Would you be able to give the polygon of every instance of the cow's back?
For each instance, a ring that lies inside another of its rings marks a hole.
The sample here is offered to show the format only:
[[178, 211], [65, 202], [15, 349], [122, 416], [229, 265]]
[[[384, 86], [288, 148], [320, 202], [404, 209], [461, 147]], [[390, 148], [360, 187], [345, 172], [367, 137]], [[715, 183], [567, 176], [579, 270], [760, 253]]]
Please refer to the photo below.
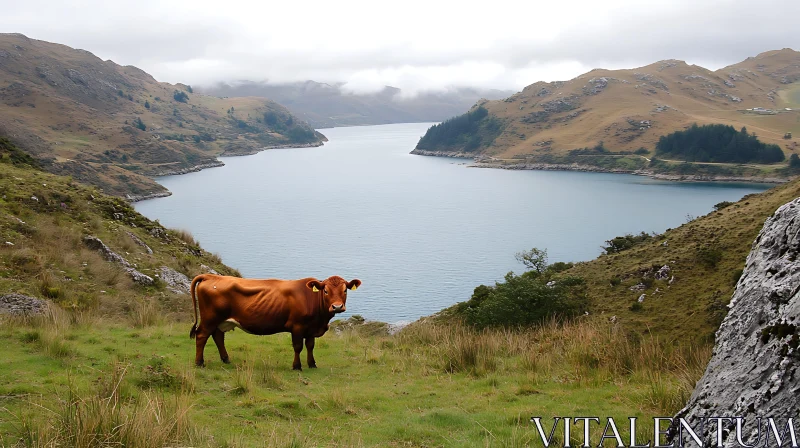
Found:
[[298, 280], [260, 279], [248, 279], [206, 274], [198, 285], [197, 294], [206, 309], [204, 314], [220, 323], [227, 321], [249, 333], [263, 335], [295, 330], [313, 320], [316, 312], [312, 293], [305, 284], [312, 278]]

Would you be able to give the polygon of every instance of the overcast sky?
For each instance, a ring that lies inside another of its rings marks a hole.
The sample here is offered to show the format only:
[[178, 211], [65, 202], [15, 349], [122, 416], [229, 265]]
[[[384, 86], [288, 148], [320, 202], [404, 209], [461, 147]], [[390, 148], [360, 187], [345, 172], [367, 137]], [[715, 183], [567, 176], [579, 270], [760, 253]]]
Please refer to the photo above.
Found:
[[159, 80], [200, 85], [221, 81], [250, 80], [344, 82], [350, 90], [364, 92], [391, 85], [410, 91], [433, 90], [457, 86], [469, 86], [519, 90], [532, 82], [570, 79], [593, 68], [632, 68], [670, 57], [716, 69], [764, 51], [789, 47], [800, 50], [800, 0], [645, 0], [545, 1], [523, 0], [446, 1], [426, 0], [267, 1], [109, 0], [0, 0], [0, 32], [20, 32], [32, 38], [56, 42], [90, 51], [102, 58], [144, 69]]

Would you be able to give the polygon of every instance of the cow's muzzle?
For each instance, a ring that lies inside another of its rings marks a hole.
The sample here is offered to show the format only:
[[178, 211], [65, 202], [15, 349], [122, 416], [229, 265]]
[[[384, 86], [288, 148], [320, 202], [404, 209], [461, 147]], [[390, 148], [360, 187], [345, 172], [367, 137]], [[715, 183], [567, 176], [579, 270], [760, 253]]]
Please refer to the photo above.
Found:
[[344, 304], [333, 304], [331, 307], [331, 311], [334, 311], [332, 312], [337, 313], [344, 312], [345, 310]]

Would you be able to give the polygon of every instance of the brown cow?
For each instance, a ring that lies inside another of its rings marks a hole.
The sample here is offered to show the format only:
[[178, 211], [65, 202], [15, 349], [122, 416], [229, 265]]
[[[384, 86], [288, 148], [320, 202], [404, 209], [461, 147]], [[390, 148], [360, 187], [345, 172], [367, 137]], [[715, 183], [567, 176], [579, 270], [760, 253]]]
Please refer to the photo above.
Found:
[[[203, 352], [208, 338], [213, 337], [223, 363], [229, 363], [229, 357], [224, 345], [224, 333], [237, 327], [250, 334], [267, 335], [284, 332], [291, 332], [294, 351], [293, 369], [302, 370], [300, 359], [304, 338], [307, 351], [308, 368], [316, 368], [313, 352], [316, 337], [320, 337], [328, 330], [330, 321], [336, 313], [344, 313], [348, 289], [354, 290], [363, 283], [357, 279], [348, 282], [336, 275], [322, 281], [312, 278], [296, 280], [258, 280], [208, 274], [203, 274], [194, 278], [191, 285], [195, 321], [190, 333], [190, 338], [196, 338], [196, 365], [204, 366]], [[199, 326], [197, 313], [198, 307], [200, 315]]]

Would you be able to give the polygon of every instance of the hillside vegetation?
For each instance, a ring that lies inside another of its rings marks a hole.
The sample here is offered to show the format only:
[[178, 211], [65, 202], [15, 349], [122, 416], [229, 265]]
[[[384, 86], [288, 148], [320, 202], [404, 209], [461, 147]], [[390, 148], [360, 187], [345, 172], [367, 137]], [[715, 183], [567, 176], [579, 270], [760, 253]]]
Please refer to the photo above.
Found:
[[661, 157], [672, 158], [689, 161], [708, 162], [746, 163], [751, 162], [766, 164], [779, 162], [785, 160], [785, 156], [779, 147], [774, 144], [765, 144], [759, 141], [755, 135], [749, 134], [745, 127], [739, 132], [731, 126], [721, 125], [707, 125], [701, 126], [693, 125], [684, 131], [678, 131], [661, 137], [656, 146], [656, 154]]
[[220, 164], [216, 155], [248, 154], [270, 146], [319, 145], [324, 138], [277, 103], [261, 98], [217, 98], [195, 93], [190, 86], [162, 83], [136, 67], [118, 65], [111, 61], [103, 61], [86, 51], [28, 38], [19, 34], [0, 34], [0, 132], [37, 159], [50, 172], [67, 175], [115, 195], [137, 197], [165, 192], [164, 188], [154, 182], [149, 176], [181, 172]]
[[502, 123], [497, 119], [488, 115], [488, 111], [481, 106], [462, 115], [451, 118], [441, 123], [432, 126], [420, 140], [417, 146], [418, 149], [431, 150], [460, 150], [471, 152], [490, 145], [502, 130]]
[[[596, 69], [568, 81], [537, 82], [503, 100], [477, 102], [473, 109], [481, 106], [502, 123], [502, 132], [478, 152], [481, 156], [490, 157], [498, 164], [512, 162], [580, 164], [631, 171], [648, 168], [647, 160], [661, 137], [694, 125], [721, 124], [739, 129], [745, 127], [767, 145], [778, 145], [786, 158], [798, 150], [797, 137], [800, 133], [800, 104], [797, 100], [800, 89], [800, 52], [789, 49], [763, 53], [739, 63], [714, 71], [676, 60], [660, 61], [640, 68], [621, 70]], [[753, 176], [764, 175], [786, 176], [774, 167], [758, 167], [745, 172], [732, 165], [724, 172], [717, 166], [718, 174]], [[460, 137], [459, 144], [438, 149], [463, 153], [473, 133]], [[598, 147], [599, 144], [607, 150], [605, 154], [577, 154], [572, 151]], [[660, 166], [661, 171], [676, 172], [680, 167]], [[416, 149], [425, 149], [421, 141]]]
[[[226, 337], [233, 364], [221, 364], [209, 348], [207, 369], [193, 368], [194, 342], [187, 337], [192, 317], [189, 296], [168, 283], [163, 267], [191, 276], [210, 270], [239, 275], [201, 247], [185, 232], [169, 230], [138, 214], [122, 199], [111, 197], [66, 178], [46, 173], [10, 156], [19, 152], [9, 143], [0, 162], [0, 295], [19, 293], [49, 301], [45, 314], [26, 318], [0, 314], [0, 332], [7, 344], [0, 366], [0, 444], [15, 446], [277, 446], [527, 446], [535, 442], [535, 430], [528, 422], [529, 415], [571, 415], [581, 409], [621, 419], [633, 415], [647, 419], [676, 412], [687, 398], [710, 355], [710, 347], [675, 345], [657, 337], [631, 340], [622, 326], [589, 317], [569, 322], [547, 321], [538, 328], [523, 332], [499, 329], [480, 331], [454, 323], [443, 324], [422, 320], [391, 336], [384, 325], [354, 319], [339, 323], [316, 344], [319, 367], [298, 373], [290, 369], [291, 347], [288, 334], [260, 338], [235, 331]], [[87, 236], [96, 236], [138, 272], [156, 279], [151, 285], [141, 285], [119, 261], [110, 260], [85, 242]]]

